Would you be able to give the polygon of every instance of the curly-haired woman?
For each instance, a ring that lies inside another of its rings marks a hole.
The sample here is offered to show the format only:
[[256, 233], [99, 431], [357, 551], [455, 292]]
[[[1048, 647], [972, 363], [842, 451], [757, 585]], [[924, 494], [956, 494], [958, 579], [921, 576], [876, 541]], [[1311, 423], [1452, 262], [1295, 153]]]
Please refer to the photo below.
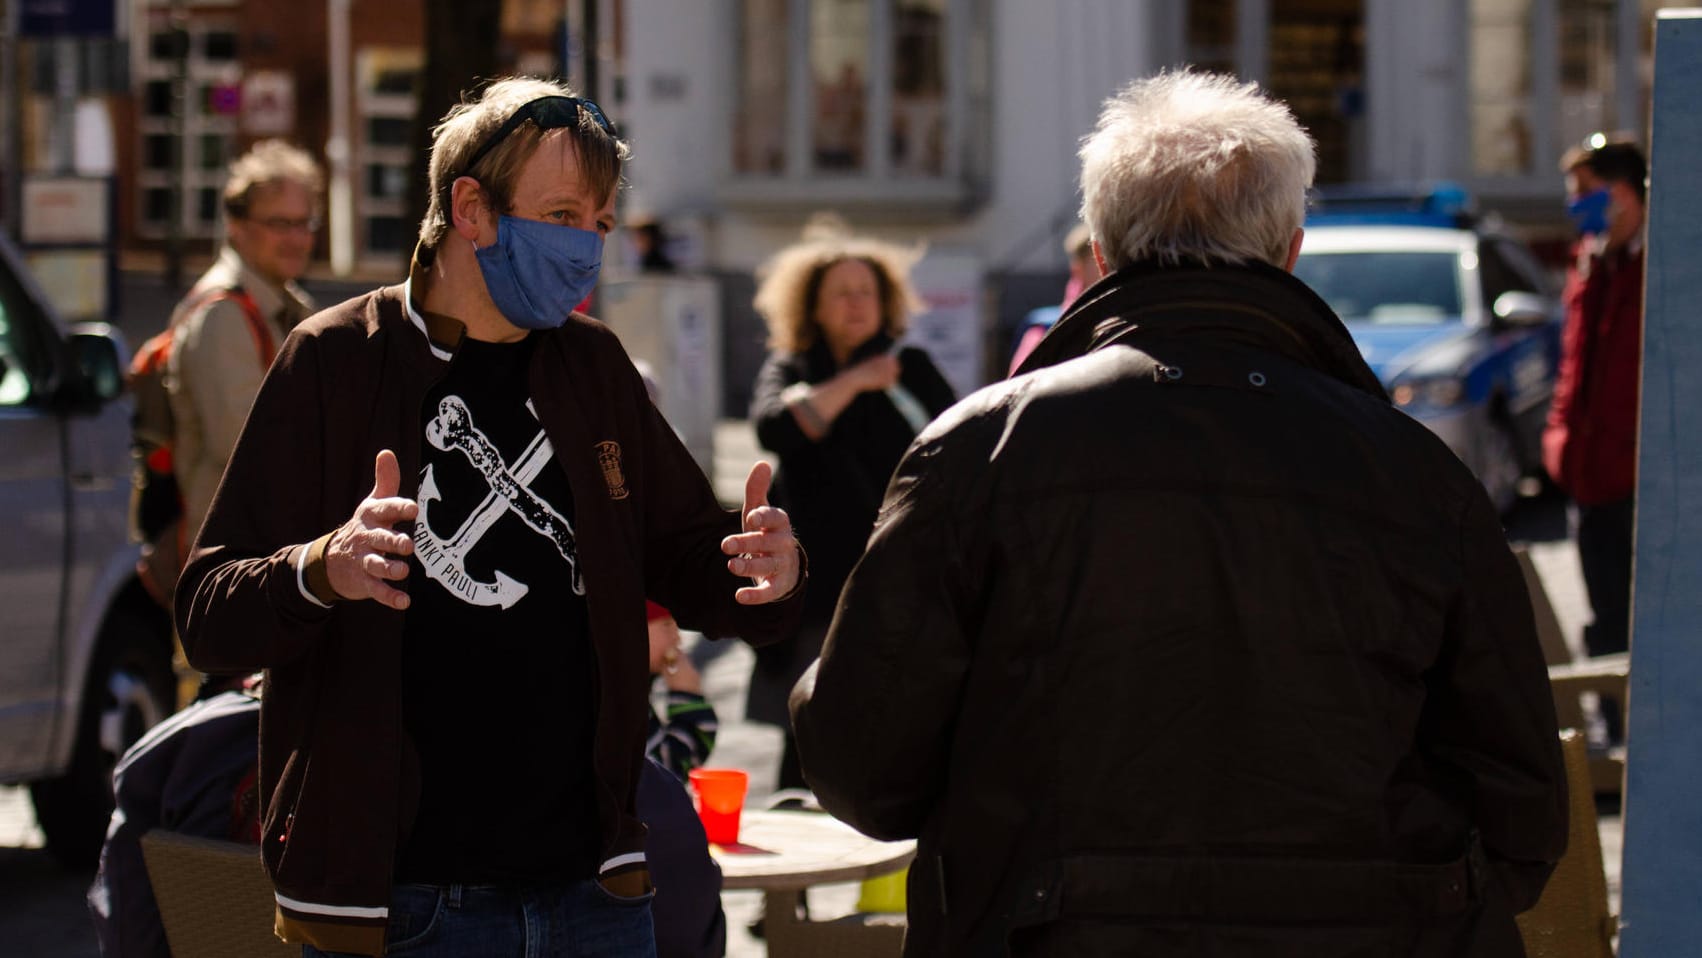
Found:
[[896, 346], [918, 301], [907, 278], [915, 254], [874, 240], [818, 234], [780, 252], [762, 268], [755, 306], [770, 328], [770, 354], [755, 383], [751, 416], [760, 444], [779, 458], [772, 500], [787, 509], [810, 559], [811, 577], [802, 624], [794, 638], [758, 650], [747, 702], [747, 718], [778, 725], [787, 731], [778, 787], [804, 787], [785, 706], [791, 687], [819, 653], [843, 583], [861, 555], [891, 473], [917, 432], [956, 400], [951, 388], [922, 349]]

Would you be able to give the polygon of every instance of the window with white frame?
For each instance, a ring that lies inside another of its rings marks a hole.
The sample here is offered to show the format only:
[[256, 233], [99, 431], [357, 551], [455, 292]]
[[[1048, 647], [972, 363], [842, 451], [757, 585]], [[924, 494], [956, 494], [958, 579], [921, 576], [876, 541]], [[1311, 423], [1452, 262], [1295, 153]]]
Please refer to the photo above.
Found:
[[1615, 55], [1617, 42], [1614, 0], [1560, 0], [1560, 42], [1559, 131], [1562, 144], [1580, 143], [1591, 134], [1620, 126], [1614, 113]]
[[359, 224], [361, 258], [384, 262], [403, 262], [414, 246], [414, 225], [406, 222], [407, 178], [411, 173], [413, 124], [417, 113], [417, 93], [423, 57], [418, 49], [366, 47], [357, 54], [356, 114], [358, 125], [355, 154], [357, 162], [356, 217]]
[[986, 0], [736, 0], [739, 17], [729, 199], [785, 203], [791, 197], [816, 202], [959, 202], [968, 195], [969, 184], [983, 172], [974, 166], [973, 140], [982, 133], [985, 108]]
[[[1470, 0], [1471, 69], [1470, 74], [1471, 172], [1488, 177], [1555, 176], [1554, 164], [1566, 148], [1581, 142], [1592, 133], [1637, 127], [1636, 118], [1619, 117], [1614, 96], [1619, 42], [1617, 34], [1618, 9], [1626, 0]], [[1531, 37], [1553, 36], [1556, 41], [1553, 51], [1534, 46]]]
[[[220, 217], [220, 195], [237, 130], [237, 91], [242, 73], [238, 57], [238, 32], [234, 22], [201, 16], [185, 24], [187, 53], [181, 105], [175, 101], [174, 80], [176, 41], [167, 10], [156, 8], [147, 11], [146, 30], [137, 31], [132, 51], [141, 102], [137, 125], [140, 146], [136, 178], [137, 234], [158, 239], [168, 234], [173, 216], [173, 179], [178, 176], [182, 190], [177, 211], [184, 237], [212, 237]], [[181, 109], [181, 122], [173, 117]]]

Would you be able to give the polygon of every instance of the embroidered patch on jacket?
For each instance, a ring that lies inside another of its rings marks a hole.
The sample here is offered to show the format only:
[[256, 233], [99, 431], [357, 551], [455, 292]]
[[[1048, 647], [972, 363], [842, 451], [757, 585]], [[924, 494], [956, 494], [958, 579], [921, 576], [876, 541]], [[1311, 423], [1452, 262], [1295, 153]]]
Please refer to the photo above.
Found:
[[596, 444], [595, 448], [599, 463], [611, 500], [621, 500], [627, 498], [629, 493], [626, 487], [621, 467], [621, 454], [620, 445], [613, 441], [604, 441]]

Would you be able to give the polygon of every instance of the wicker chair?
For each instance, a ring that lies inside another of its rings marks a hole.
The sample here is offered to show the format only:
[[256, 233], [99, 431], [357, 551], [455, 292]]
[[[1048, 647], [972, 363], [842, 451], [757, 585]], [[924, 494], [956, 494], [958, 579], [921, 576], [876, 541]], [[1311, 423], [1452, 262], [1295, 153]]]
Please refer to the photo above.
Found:
[[1567, 849], [1550, 879], [1537, 906], [1517, 918], [1529, 958], [1613, 958], [1612, 939], [1617, 929], [1616, 917], [1609, 913], [1607, 891], [1591, 776], [1590, 761], [1582, 734], [1573, 728], [1560, 732], [1569, 788], [1569, 832]]
[[274, 896], [256, 846], [190, 836], [162, 830], [151, 830], [140, 839], [146, 865], [173, 956], [182, 958], [299, 958], [301, 947], [284, 943], [273, 934]]

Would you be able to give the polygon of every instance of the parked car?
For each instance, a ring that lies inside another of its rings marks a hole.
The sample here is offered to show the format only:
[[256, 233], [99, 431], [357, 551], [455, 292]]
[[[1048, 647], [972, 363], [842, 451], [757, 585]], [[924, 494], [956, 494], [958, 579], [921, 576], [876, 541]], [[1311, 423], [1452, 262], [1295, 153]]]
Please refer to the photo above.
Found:
[[1498, 507], [1505, 510], [1514, 502], [1521, 479], [1539, 468], [1541, 434], [1557, 373], [1562, 312], [1548, 273], [1525, 245], [1471, 215], [1465, 192], [1444, 186], [1425, 191], [1324, 193], [1315, 204], [1294, 273], [1324, 299], [1344, 321], [1367, 361], [1383, 382], [1397, 406], [1432, 428], [1479, 478]]
[[90, 865], [98, 853], [112, 808], [111, 771], [118, 755], [171, 710], [174, 698], [169, 618], [144, 592], [134, 573], [139, 548], [128, 540], [131, 403], [123, 388], [128, 354], [121, 336], [101, 324], [66, 325], [58, 319], [10, 242], [0, 238], [0, 525], [0, 784], [28, 784], [49, 850], [68, 865]]

